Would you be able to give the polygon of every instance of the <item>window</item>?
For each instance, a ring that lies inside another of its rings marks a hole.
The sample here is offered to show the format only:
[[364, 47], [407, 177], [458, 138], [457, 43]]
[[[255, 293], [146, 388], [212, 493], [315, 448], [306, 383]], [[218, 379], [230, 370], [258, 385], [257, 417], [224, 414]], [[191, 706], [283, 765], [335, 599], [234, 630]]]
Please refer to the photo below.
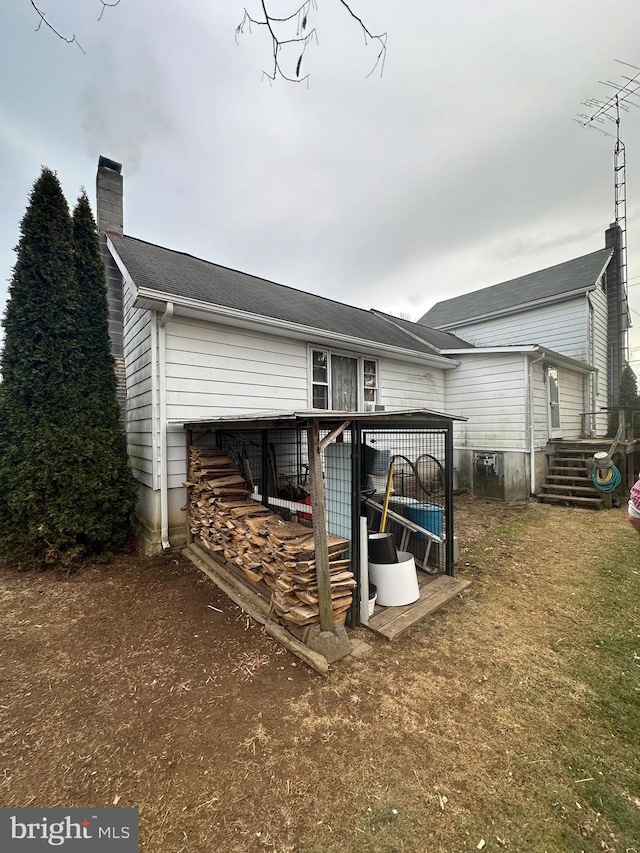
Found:
[[365, 359], [363, 363], [364, 373], [364, 403], [375, 403], [377, 399], [377, 363], [374, 361]]
[[374, 405], [378, 398], [378, 366], [377, 361], [354, 356], [313, 349], [311, 353], [312, 393], [312, 407], [327, 410], [353, 411]]
[[339, 355], [331, 355], [331, 410], [358, 411], [358, 401], [358, 359]]
[[313, 350], [312, 355], [312, 372], [313, 376], [312, 393], [312, 404], [313, 408], [328, 409], [328, 353], [325, 351]]
[[557, 437], [561, 428], [560, 417], [559, 385], [557, 368], [548, 365], [546, 369], [547, 387], [547, 392], [549, 412], [549, 420], [552, 437]]

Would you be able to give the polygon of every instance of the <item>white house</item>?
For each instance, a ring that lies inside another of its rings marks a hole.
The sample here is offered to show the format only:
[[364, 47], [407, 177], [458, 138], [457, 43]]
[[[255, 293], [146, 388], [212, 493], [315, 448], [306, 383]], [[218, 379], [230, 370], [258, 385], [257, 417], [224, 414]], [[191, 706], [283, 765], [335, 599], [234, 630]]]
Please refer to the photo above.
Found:
[[455, 369], [457, 360], [439, 353], [442, 347], [463, 348], [468, 345], [450, 333], [419, 329], [419, 336], [410, 334], [377, 314], [283, 286], [122, 234], [122, 178], [119, 164], [101, 158], [98, 173], [98, 222], [107, 269], [113, 348], [117, 366], [125, 380], [122, 387], [131, 467], [141, 487], [137, 516], [147, 541], [155, 545], [185, 539], [184, 505], [186, 468], [184, 423], [198, 419], [271, 411], [294, 411], [314, 408], [355, 411], [417, 408], [444, 409], [446, 374]]
[[[221, 416], [314, 409], [360, 411], [426, 408], [469, 418], [456, 432], [457, 464], [461, 481], [473, 485], [473, 465], [499, 466], [504, 498], [527, 498], [542, 474], [546, 441], [559, 432], [568, 437], [580, 435], [584, 412], [593, 412], [607, 400], [606, 299], [602, 283], [614, 250], [606, 248], [561, 266], [486, 290], [438, 304], [418, 324], [315, 296], [124, 235], [121, 165], [100, 157], [97, 180], [97, 218], [107, 276], [112, 347], [119, 375], [131, 463], [140, 487], [138, 521], [151, 547], [184, 541], [185, 422]], [[600, 430], [602, 420], [589, 415], [588, 429]]]
[[446, 411], [467, 416], [470, 420], [456, 432], [456, 463], [463, 477], [473, 480], [474, 459], [480, 451], [500, 451], [503, 459], [506, 496], [517, 496], [528, 471], [529, 491], [535, 493], [545, 474], [548, 441], [555, 439], [569, 440], [606, 435], [608, 417], [605, 409], [616, 402], [620, 370], [624, 363], [625, 334], [628, 323], [625, 291], [621, 281], [619, 260], [620, 228], [614, 225], [605, 234], [606, 247], [572, 260], [518, 278], [437, 303], [419, 322], [458, 335], [475, 346], [471, 350], [442, 349], [442, 353], [459, 359], [460, 364], [447, 383]]

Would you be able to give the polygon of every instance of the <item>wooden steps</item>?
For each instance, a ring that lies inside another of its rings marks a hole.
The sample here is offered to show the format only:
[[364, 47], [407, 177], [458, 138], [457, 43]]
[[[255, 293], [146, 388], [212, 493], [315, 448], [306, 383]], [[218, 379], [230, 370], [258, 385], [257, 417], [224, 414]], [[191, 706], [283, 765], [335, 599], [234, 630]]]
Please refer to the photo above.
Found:
[[377, 612], [369, 619], [368, 628], [385, 639], [392, 640], [411, 627], [424, 619], [449, 602], [464, 590], [470, 586], [471, 581], [442, 574], [434, 580], [419, 572], [420, 599], [412, 604], [396, 607], [376, 608]]
[[[567, 484], [563, 483], [558, 484], [556, 483], [545, 483], [543, 487], [545, 492], [565, 494], [567, 490]], [[569, 487], [572, 493], [579, 494], [592, 497], [594, 490], [593, 486], [579, 486], [573, 485]]]
[[604, 497], [595, 487], [591, 479], [590, 461], [593, 455], [590, 448], [557, 447], [555, 454], [550, 461], [547, 475], [537, 495], [539, 502], [601, 510], [605, 507]]
[[538, 501], [546, 503], [554, 503], [569, 506], [576, 506], [600, 510], [604, 508], [604, 500], [596, 497], [582, 497], [574, 495], [554, 494], [545, 493], [538, 495]]

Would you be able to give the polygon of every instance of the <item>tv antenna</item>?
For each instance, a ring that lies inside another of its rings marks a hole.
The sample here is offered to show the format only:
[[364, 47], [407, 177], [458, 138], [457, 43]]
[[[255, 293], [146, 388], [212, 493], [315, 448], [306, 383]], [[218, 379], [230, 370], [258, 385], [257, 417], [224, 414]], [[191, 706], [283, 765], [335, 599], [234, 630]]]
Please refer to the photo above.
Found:
[[625, 330], [625, 361], [628, 361], [628, 343], [626, 332], [630, 324], [627, 296], [627, 247], [626, 228], [627, 224], [626, 201], [626, 149], [621, 137], [621, 116], [632, 106], [640, 108], [640, 68], [620, 60], [615, 61], [636, 72], [633, 76], [621, 75], [622, 83], [608, 81], [598, 81], [603, 85], [614, 91], [606, 100], [591, 98], [583, 102], [583, 106], [588, 107], [589, 113], [580, 113], [575, 120], [584, 128], [594, 129], [614, 139], [614, 221], [620, 228], [620, 262], [621, 290], [619, 304], [619, 315], [620, 328]]

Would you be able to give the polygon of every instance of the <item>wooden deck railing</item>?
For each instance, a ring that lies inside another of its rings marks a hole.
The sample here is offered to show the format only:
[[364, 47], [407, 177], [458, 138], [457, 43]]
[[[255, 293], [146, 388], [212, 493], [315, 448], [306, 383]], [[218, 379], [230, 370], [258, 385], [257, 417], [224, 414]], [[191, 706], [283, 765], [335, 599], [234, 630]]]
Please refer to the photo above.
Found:
[[624, 408], [617, 409], [613, 408], [604, 408], [596, 412], [584, 412], [580, 414], [580, 438], [587, 438], [591, 437], [588, 425], [591, 418], [596, 415], [609, 414], [616, 411], [618, 412], [618, 430], [616, 434], [616, 444], [621, 441], [626, 440], [633, 440], [634, 424], [634, 415], [638, 413], [638, 409]]

